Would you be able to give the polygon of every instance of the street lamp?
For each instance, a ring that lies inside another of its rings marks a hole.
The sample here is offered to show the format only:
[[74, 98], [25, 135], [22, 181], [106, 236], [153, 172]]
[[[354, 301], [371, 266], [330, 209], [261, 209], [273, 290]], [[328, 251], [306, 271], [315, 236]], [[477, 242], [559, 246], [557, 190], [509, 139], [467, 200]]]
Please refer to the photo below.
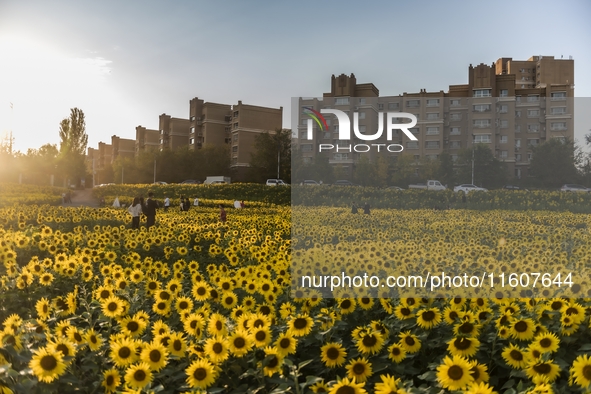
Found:
[[156, 157], [154, 160], [154, 181], [152, 182], [156, 183]]

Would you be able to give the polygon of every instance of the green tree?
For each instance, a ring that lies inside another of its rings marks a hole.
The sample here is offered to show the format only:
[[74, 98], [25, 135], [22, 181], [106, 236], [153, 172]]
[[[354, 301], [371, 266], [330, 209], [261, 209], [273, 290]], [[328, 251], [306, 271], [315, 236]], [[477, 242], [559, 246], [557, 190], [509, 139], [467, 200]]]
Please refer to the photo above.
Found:
[[251, 155], [251, 169], [250, 176], [253, 181], [260, 182], [264, 182], [266, 179], [277, 178], [279, 169], [279, 178], [289, 183], [291, 182], [291, 139], [292, 137], [290, 129], [277, 129], [273, 135], [267, 132], [255, 136], [254, 151]]
[[393, 166], [392, 183], [397, 186], [405, 188], [410, 184], [415, 176], [415, 169], [417, 168], [417, 164], [414, 159], [413, 155], [403, 153], [397, 156], [395, 164]]
[[507, 169], [505, 163], [495, 158], [491, 150], [488, 145], [479, 143], [475, 145], [473, 149], [466, 148], [459, 151], [458, 166], [459, 164], [458, 179], [459, 183], [472, 183], [472, 161], [474, 158], [474, 184], [478, 186], [489, 188], [495, 188], [500, 187], [507, 181]]
[[530, 164], [529, 175], [534, 177], [538, 187], [549, 188], [556, 188], [565, 183], [574, 183], [578, 181], [579, 175], [577, 167], [581, 162], [581, 155], [573, 142], [569, 140], [563, 140], [556, 138], [551, 138], [541, 144], [532, 148], [533, 155]]
[[456, 179], [454, 168], [454, 164], [451, 154], [444, 152], [438, 156], [439, 164], [437, 175], [436, 178], [444, 185], [448, 185], [448, 187], [452, 187], [455, 183]]
[[78, 184], [81, 179], [85, 177], [85, 157], [88, 140], [88, 136], [86, 133], [85, 117], [83, 111], [77, 108], [71, 109], [69, 118], [66, 118], [61, 121], [59, 129], [60, 143], [58, 168], [64, 177], [64, 185], [68, 179], [71, 184]]

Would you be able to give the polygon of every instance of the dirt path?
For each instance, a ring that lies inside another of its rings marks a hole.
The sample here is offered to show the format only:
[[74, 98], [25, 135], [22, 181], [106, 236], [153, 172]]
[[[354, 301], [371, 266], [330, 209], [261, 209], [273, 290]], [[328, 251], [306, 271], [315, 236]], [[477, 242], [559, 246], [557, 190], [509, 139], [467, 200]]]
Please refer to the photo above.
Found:
[[72, 198], [71, 196], [72, 203], [61, 204], [62, 206], [73, 207], [82, 207], [80, 206], [99, 208], [99, 201], [94, 198], [92, 194], [92, 189], [85, 189], [83, 190], [76, 190], [72, 192]]

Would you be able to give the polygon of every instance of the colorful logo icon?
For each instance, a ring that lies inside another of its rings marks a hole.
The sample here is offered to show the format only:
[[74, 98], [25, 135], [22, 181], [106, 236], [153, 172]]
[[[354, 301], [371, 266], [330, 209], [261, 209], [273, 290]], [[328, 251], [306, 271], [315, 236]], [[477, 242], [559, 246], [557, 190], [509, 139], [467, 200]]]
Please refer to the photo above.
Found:
[[309, 116], [317, 123], [321, 130], [321, 131], [328, 130], [328, 126], [325, 118], [317, 111], [309, 107], [304, 107], [304, 113]]

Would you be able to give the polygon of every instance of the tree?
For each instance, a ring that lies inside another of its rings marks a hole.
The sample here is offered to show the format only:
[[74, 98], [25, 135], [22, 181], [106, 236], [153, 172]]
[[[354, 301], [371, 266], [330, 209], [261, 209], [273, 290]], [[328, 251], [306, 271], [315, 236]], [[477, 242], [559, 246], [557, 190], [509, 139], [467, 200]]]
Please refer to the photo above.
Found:
[[69, 178], [71, 184], [78, 184], [81, 179], [85, 177], [85, 157], [88, 140], [88, 136], [86, 132], [85, 117], [83, 111], [77, 108], [73, 108], [70, 113], [70, 117], [62, 120], [59, 127], [60, 145], [59, 161], [58, 168], [64, 177], [64, 185]]
[[254, 151], [251, 155], [251, 172], [250, 177], [257, 182], [263, 182], [267, 179], [279, 177], [288, 183], [291, 183], [291, 130], [287, 129], [277, 129], [273, 135], [267, 132], [255, 136]]
[[537, 146], [532, 148], [533, 155], [530, 164], [529, 175], [533, 176], [540, 187], [549, 188], [558, 188], [561, 184], [568, 183], [576, 183], [579, 175], [576, 167], [580, 164], [581, 158], [573, 142], [569, 140], [563, 140], [556, 138], [550, 138], [545, 142]]
[[448, 185], [448, 187], [452, 187], [455, 182], [455, 178], [456, 178], [454, 170], [454, 164], [452, 156], [448, 152], [443, 152], [439, 157], [439, 165], [437, 174], [436, 179], [440, 181], [444, 185]]
[[506, 165], [495, 157], [488, 145], [480, 143], [475, 145], [473, 149], [462, 149], [459, 153], [458, 163], [459, 167], [458, 183], [472, 183], [472, 160], [474, 157], [474, 184], [478, 186], [489, 188], [494, 188], [502, 186], [507, 181], [507, 170]]

